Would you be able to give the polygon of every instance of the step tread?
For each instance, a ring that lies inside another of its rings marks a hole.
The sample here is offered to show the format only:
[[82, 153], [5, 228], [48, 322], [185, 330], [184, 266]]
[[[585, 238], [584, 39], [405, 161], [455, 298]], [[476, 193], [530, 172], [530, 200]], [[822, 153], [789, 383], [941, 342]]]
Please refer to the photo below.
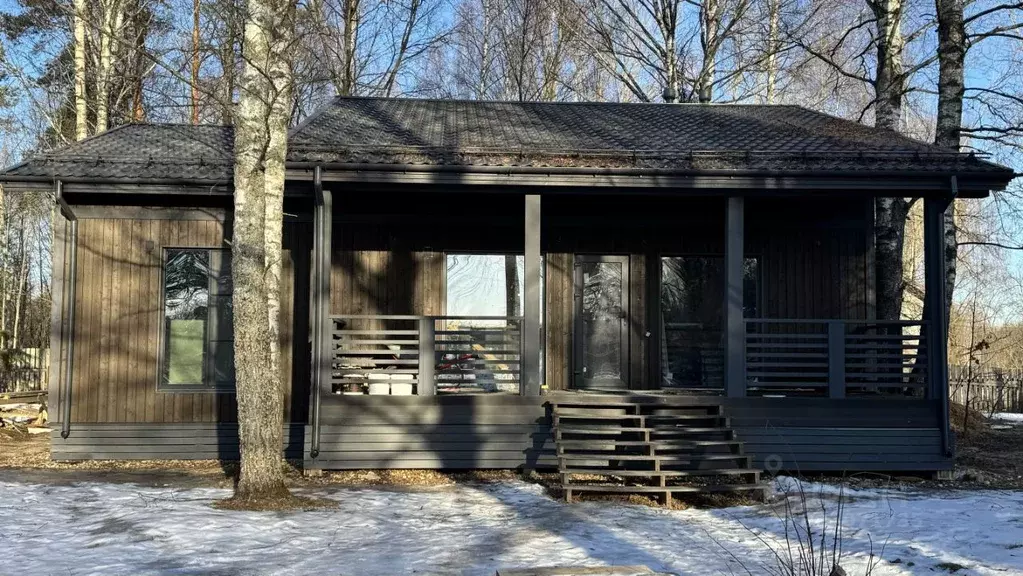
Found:
[[762, 470], [750, 468], [731, 468], [696, 470], [673, 470], [659, 471], [637, 470], [612, 470], [597, 468], [571, 468], [559, 470], [559, 474], [582, 474], [606, 476], [635, 477], [650, 477], [654, 478], [662, 476], [669, 477], [702, 476], [729, 475], [752, 474], [762, 473]]
[[577, 485], [573, 484], [563, 485], [563, 489], [579, 492], [583, 491], [617, 493], [698, 493], [721, 492], [733, 492], [759, 490], [765, 490], [767, 485], [760, 483], [754, 484], [717, 484], [701, 486], [668, 486], [664, 487], [644, 486], [600, 485]]
[[644, 441], [640, 440], [590, 439], [564, 439], [556, 442], [557, 448], [568, 448], [583, 449], [597, 446], [622, 447], [642, 447], [646, 446], [674, 448], [708, 446], [728, 446], [742, 444], [740, 440], [658, 440]]

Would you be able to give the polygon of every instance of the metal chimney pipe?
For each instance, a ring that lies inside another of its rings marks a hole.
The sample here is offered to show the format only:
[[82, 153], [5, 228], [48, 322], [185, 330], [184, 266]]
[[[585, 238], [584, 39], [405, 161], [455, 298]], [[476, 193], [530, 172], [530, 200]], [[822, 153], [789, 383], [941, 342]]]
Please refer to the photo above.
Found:
[[673, 85], [668, 84], [664, 89], [662, 93], [662, 97], [665, 103], [673, 103], [678, 99], [678, 95]]
[[704, 85], [700, 86], [699, 93], [699, 102], [704, 104], [711, 103], [711, 89], [710, 85]]

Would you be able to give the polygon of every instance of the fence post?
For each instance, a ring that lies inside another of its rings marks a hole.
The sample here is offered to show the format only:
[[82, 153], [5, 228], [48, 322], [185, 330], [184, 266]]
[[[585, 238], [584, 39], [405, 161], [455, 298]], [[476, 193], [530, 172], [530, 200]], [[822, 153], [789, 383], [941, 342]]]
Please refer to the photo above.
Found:
[[841, 321], [832, 320], [827, 323], [828, 357], [828, 368], [829, 398], [845, 398], [845, 324]]
[[419, 353], [418, 376], [418, 395], [425, 396], [431, 396], [436, 394], [436, 390], [434, 370], [436, 358], [435, 347], [435, 318], [423, 315], [419, 320]]

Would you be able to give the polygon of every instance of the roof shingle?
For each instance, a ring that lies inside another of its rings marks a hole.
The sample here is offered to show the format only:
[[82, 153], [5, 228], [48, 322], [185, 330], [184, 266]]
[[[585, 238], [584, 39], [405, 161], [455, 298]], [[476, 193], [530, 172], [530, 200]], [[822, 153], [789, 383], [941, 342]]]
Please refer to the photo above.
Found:
[[[469, 165], [496, 166], [557, 166], [587, 168], [655, 168], [674, 171], [727, 170], [748, 172], [857, 171], [868, 173], [886, 170], [987, 172], [1013, 174], [1009, 169], [967, 155], [955, 154], [904, 136], [794, 106], [671, 104], [535, 103], [359, 98], [337, 98], [290, 132], [288, 158], [290, 163]], [[229, 183], [232, 178], [233, 130], [226, 126], [137, 124], [119, 127], [56, 152], [40, 155], [1, 174], [0, 179], [53, 179], [163, 181]]]

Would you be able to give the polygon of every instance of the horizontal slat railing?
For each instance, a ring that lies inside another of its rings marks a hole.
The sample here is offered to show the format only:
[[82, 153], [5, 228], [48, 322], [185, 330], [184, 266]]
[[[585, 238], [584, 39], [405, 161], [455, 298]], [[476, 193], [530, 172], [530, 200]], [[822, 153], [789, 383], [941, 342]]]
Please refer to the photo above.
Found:
[[918, 321], [829, 320], [805, 319], [748, 319], [746, 325], [746, 372], [747, 394], [759, 395], [777, 393], [835, 397], [884, 393], [905, 393], [921, 395], [927, 384], [926, 353], [926, 323]]
[[331, 394], [341, 394], [406, 395], [424, 392], [424, 384], [420, 377], [421, 337], [421, 317], [409, 315], [347, 315], [330, 317], [332, 325], [332, 363]]
[[330, 317], [332, 328], [332, 373], [329, 394], [413, 395], [424, 395], [475, 392], [501, 392], [518, 393], [520, 388], [521, 340], [521, 317], [468, 316], [368, 315], [339, 315]]
[[845, 342], [847, 391], [851, 393], [910, 392], [921, 394], [927, 385], [926, 323], [919, 321], [846, 321]]
[[767, 394], [781, 391], [814, 395], [823, 395], [829, 385], [827, 320], [790, 320], [748, 319], [746, 325], [746, 371], [747, 393]]
[[495, 392], [518, 393], [521, 385], [522, 331], [522, 317], [472, 316], [437, 316], [429, 318], [435, 322], [435, 345], [437, 356], [437, 363], [435, 376], [438, 393]]

